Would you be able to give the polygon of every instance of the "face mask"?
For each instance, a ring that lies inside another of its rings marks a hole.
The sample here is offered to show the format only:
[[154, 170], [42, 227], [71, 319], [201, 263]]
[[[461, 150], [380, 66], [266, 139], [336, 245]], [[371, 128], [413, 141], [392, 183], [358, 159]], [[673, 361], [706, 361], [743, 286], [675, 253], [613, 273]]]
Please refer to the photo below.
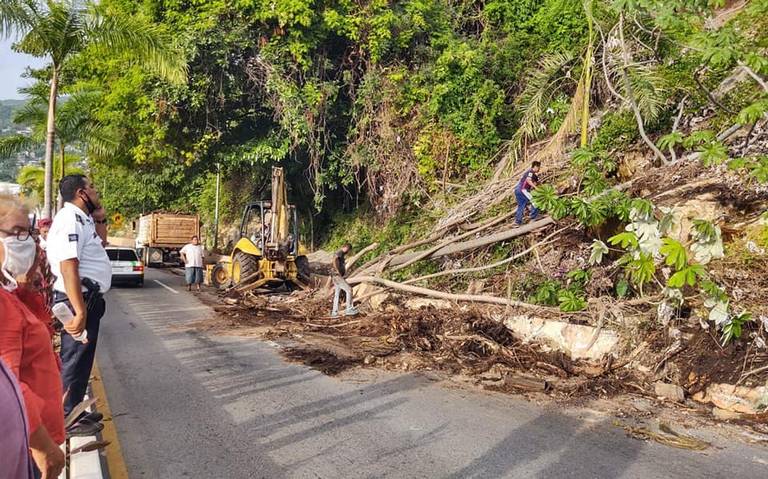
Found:
[[17, 288], [17, 283], [15, 278], [26, 274], [33, 266], [36, 254], [36, 245], [34, 240], [31, 236], [21, 242], [16, 236], [10, 236], [0, 239], [4, 247], [4, 259], [1, 267], [2, 273], [10, 283], [11, 288], [5, 287], [11, 290]]
[[87, 209], [89, 214], [91, 214], [97, 209], [95, 205], [90, 198], [87, 193], [84, 193], [84, 197], [81, 197], [83, 200]]

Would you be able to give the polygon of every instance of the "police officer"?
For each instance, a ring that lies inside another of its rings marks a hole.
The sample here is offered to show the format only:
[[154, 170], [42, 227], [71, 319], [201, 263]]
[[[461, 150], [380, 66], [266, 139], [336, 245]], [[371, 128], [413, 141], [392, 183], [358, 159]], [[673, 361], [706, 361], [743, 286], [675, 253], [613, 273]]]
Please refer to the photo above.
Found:
[[[100, 322], [105, 310], [103, 295], [111, 287], [111, 266], [105, 249], [107, 228], [104, 210], [101, 206], [99, 195], [88, 178], [79, 174], [62, 177], [59, 188], [65, 206], [56, 214], [48, 235], [47, 252], [52, 271], [56, 278], [54, 284], [54, 303], [65, 302], [74, 314], [74, 319], [64, 325], [61, 335], [62, 382], [65, 393], [64, 411], [66, 415], [84, 399], [95, 355]], [[99, 413], [93, 413], [84, 417], [69, 431], [70, 435], [85, 435], [101, 429]], [[83, 330], [87, 330], [87, 339], [80, 341], [74, 339], [82, 335]]]

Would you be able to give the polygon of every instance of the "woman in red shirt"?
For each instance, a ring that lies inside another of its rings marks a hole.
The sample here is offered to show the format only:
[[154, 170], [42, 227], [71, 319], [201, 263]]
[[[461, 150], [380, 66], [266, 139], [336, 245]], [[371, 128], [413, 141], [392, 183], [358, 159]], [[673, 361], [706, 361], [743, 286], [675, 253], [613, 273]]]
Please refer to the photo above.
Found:
[[37, 247], [30, 233], [30, 226], [27, 212], [14, 197], [0, 196], [0, 313], [0, 357], [17, 378], [20, 385], [28, 417], [30, 435], [29, 442], [34, 461], [44, 478], [56, 478], [63, 468], [65, 459], [59, 446], [65, 439], [62, 399], [63, 395], [59, 367], [51, 342], [52, 332], [43, 297], [25, 287], [26, 277], [34, 263]]

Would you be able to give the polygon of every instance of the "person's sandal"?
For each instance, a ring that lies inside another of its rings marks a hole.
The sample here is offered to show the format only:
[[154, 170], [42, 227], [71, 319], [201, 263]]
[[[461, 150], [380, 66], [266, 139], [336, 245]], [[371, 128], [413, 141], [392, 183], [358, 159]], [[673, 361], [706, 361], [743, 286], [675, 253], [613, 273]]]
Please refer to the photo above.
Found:
[[75, 437], [94, 436], [101, 431], [104, 427], [103, 423], [97, 422], [92, 422], [88, 420], [83, 419], [68, 428], [66, 432], [67, 437]]
[[345, 316], [354, 316], [358, 314], [359, 314], [359, 312], [356, 308], [352, 308], [352, 309], [345, 311]]

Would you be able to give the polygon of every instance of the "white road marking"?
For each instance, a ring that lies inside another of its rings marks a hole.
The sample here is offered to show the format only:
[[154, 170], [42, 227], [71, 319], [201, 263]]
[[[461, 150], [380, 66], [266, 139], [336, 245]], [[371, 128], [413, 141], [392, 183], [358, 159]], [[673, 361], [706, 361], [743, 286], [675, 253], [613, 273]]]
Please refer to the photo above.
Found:
[[210, 308], [206, 306], [199, 307], [184, 308], [174, 309], [152, 310], [142, 311], [138, 311], [138, 315], [158, 315], [156, 314], [164, 315], [168, 313], [181, 312], [196, 311], [207, 310]]
[[178, 294], [179, 292], [168, 286], [160, 281], [155, 279], [154, 281], [163, 287], [175, 294]]

